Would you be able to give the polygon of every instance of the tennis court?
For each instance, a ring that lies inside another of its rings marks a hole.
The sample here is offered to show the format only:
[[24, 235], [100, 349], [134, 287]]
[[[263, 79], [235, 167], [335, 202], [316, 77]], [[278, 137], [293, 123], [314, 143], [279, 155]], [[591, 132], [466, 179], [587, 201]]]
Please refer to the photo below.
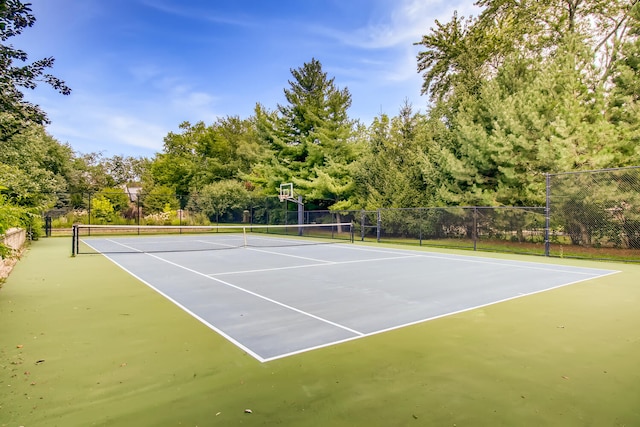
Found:
[[[260, 361], [264, 362], [339, 343], [519, 297], [615, 273], [611, 270], [561, 266], [532, 262], [514, 261], [396, 249], [373, 248], [352, 243], [322, 244], [318, 241], [260, 234], [249, 245], [244, 234], [217, 233], [206, 235], [96, 236], [82, 238], [82, 243], [105, 255], [112, 261]], [[214, 249], [235, 248], [231, 250], [203, 250], [202, 245]]]

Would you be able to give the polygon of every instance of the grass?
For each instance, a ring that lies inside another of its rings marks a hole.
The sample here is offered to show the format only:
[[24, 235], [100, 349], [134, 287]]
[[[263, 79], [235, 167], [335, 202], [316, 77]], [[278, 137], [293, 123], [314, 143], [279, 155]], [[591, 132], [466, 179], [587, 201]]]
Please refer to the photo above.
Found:
[[[552, 263], [619, 269], [621, 273], [451, 316], [335, 346], [261, 364], [101, 256], [69, 257], [69, 238], [50, 238], [35, 242], [0, 290], [0, 426], [227, 426], [231, 425], [336, 426], [516, 426], [640, 426], [640, 309], [640, 266], [553, 259]], [[491, 254], [496, 258], [542, 261], [538, 258]]]

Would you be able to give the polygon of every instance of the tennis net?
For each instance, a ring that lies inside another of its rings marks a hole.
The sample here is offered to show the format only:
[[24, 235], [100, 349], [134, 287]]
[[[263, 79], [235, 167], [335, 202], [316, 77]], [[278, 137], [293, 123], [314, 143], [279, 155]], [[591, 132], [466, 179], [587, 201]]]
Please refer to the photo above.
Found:
[[126, 225], [89, 225], [77, 224], [73, 226], [72, 255], [98, 253], [140, 253], [218, 250], [248, 247], [276, 247], [353, 242], [353, 228], [351, 223], [333, 223], [329, 224], [275, 225], [230, 225], [208, 226], [148, 226]]

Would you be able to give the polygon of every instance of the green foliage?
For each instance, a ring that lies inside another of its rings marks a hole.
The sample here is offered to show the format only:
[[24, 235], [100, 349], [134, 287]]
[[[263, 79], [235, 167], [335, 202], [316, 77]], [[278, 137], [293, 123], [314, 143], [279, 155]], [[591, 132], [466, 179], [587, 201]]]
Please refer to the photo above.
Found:
[[160, 185], [152, 188], [140, 196], [141, 200], [141, 204], [144, 209], [145, 213], [157, 213], [165, 211], [167, 206], [174, 210], [179, 208], [179, 202], [173, 189], [169, 187]]
[[628, 147], [620, 153], [621, 160], [625, 161], [624, 165], [631, 165], [640, 163], [640, 4], [636, 1], [630, 12], [629, 37], [622, 46], [620, 59], [613, 63], [612, 81], [614, 85], [609, 102], [609, 109], [608, 114], [611, 121], [619, 130], [621, 139], [629, 141]]
[[455, 155], [448, 155], [446, 166], [454, 181], [453, 192], [464, 196], [462, 203], [474, 205], [541, 205], [544, 200], [544, 173], [560, 170], [593, 169], [615, 165], [616, 146], [610, 142], [614, 129], [599, 113], [602, 107], [596, 95], [580, 82], [581, 72], [552, 63], [542, 68], [534, 69], [531, 63], [521, 68], [528, 71], [520, 73], [510, 64], [503, 69], [496, 78], [483, 84], [478, 96], [467, 96], [462, 101], [452, 129], [458, 144]]
[[197, 212], [201, 212], [205, 214], [212, 220], [219, 221], [230, 209], [246, 208], [249, 204], [251, 198], [250, 194], [243, 184], [237, 181], [231, 180], [224, 180], [205, 185], [201, 191], [190, 199], [189, 208]]
[[110, 204], [114, 213], [121, 213], [125, 211], [129, 208], [130, 202], [129, 197], [123, 188], [112, 187], [110, 188], [103, 188], [96, 196], [103, 199], [107, 200]]
[[140, 181], [148, 166], [150, 160], [143, 158], [136, 158], [129, 156], [113, 155], [115, 156], [103, 160], [104, 168], [107, 174], [113, 182], [113, 186], [125, 186]]
[[33, 207], [53, 203], [55, 199], [53, 193], [65, 190], [72, 156], [72, 151], [68, 146], [60, 144], [45, 132], [41, 126], [33, 126], [2, 142], [2, 150], [0, 150], [0, 184], [7, 188], [4, 192], [13, 203], [20, 205]]
[[16, 134], [33, 123], [42, 124], [47, 122], [46, 114], [40, 107], [25, 100], [21, 88], [34, 89], [39, 82], [44, 82], [63, 94], [68, 95], [71, 91], [63, 81], [44, 71], [53, 66], [54, 58], [50, 57], [41, 59], [27, 65], [14, 65], [24, 63], [29, 59], [27, 53], [4, 43], [10, 38], [21, 34], [23, 30], [34, 25], [36, 20], [31, 11], [29, 3], [23, 3], [18, 0], [2, 0], [0, 4], [0, 65], [0, 111], [7, 114], [0, 115], [0, 142]]
[[[480, 0], [481, 13], [474, 19], [453, 15], [449, 22], [439, 22], [416, 44], [422, 48], [417, 58], [418, 70], [424, 77], [423, 91], [432, 101], [426, 113], [415, 113], [407, 101], [396, 116], [379, 115], [368, 127], [349, 118], [350, 90], [338, 87], [315, 58], [295, 69], [284, 93], [286, 103], [270, 110], [257, 103], [254, 116], [244, 119], [230, 115], [211, 124], [186, 122], [165, 137], [163, 150], [152, 159], [115, 156], [106, 159], [99, 153], [76, 155], [69, 146], [52, 139], [39, 124], [46, 118], [37, 106], [25, 103], [18, 88], [31, 88], [42, 79], [65, 93], [64, 83], [43, 73], [53, 62], [45, 60], [21, 67], [14, 63], [27, 61], [26, 54], [3, 44], [0, 50], [0, 144], [0, 181], [6, 204], [33, 214], [50, 208], [87, 210], [92, 197], [92, 215], [99, 221], [133, 221], [137, 211], [122, 188], [126, 185], [144, 188], [140, 201], [145, 220], [164, 224], [179, 221], [178, 209], [187, 207], [211, 219], [227, 215], [256, 194], [275, 195], [282, 182], [293, 182], [297, 195], [303, 195], [307, 209], [349, 210], [425, 206], [479, 205], [541, 205], [544, 200], [544, 174], [548, 173], [640, 164], [640, 6], [637, 0], [534, 1]], [[35, 23], [28, 4], [13, 0], [0, 2], [0, 39], [4, 42]], [[591, 240], [616, 239], [611, 221], [594, 232]], [[415, 221], [408, 219], [398, 233], [414, 232]], [[69, 214], [68, 222], [87, 217]], [[636, 221], [625, 212], [625, 223]]]
[[348, 90], [337, 88], [333, 78], [328, 78], [319, 60], [313, 59], [299, 68], [290, 70], [294, 79], [289, 81], [290, 87], [284, 91], [288, 104], [278, 106], [277, 112], [270, 112], [258, 105], [256, 109], [257, 134], [273, 152], [267, 161], [252, 169], [252, 173], [245, 176], [248, 180], [264, 189], [267, 194], [275, 194], [280, 183], [293, 182], [297, 193], [304, 196], [310, 204], [320, 207], [330, 207], [339, 201], [343, 206], [354, 190], [352, 175], [353, 165], [360, 151], [359, 141], [352, 139], [354, 123], [348, 119], [347, 110], [351, 104], [351, 96]]
[[[436, 196], [436, 203], [478, 205], [541, 205], [544, 200], [544, 173], [551, 172], [616, 167], [640, 162], [633, 126], [619, 126], [621, 117], [637, 117], [637, 104], [618, 86], [616, 122], [606, 113], [612, 86], [607, 80], [614, 69], [614, 82], [633, 81], [628, 77], [631, 46], [621, 41], [631, 40], [632, 6], [624, 1], [546, 2], [523, 2], [496, 0], [484, 0], [479, 3], [484, 9], [478, 18], [462, 21], [455, 14], [449, 24], [440, 24], [419, 43], [426, 49], [418, 56], [419, 68], [425, 75], [425, 90], [430, 90], [435, 103], [430, 112], [432, 146], [426, 146], [428, 182]], [[430, 172], [438, 169], [435, 178]]]
[[428, 171], [428, 134], [426, 118], [422, 115], [413, 113], [412, 106], [406, 102], [398, 116], [393, 118], [383, 115], [376, 118], [369, 129], [369, 136], [368, 150], [365, 151], [354, 172], [356, 200], [356, 206], [366, 209], [375, 209], [381, 207], [413, 207], [430, 205], [436, 202], [429, 191], [434, 186]]
[[202, 121], [192, 125], [186, 121], [180, 125], [182, 132], [178, 134], [170, 133], [165, 137], [163, 153], [158, 154], [150, 165], [149, 173], [145, 175], [145, 179], [156, 185], [172, 187], [177, 194], [187, 195], [193, 190], [197, 191], [204, 186], [221, 180], [236, 179], [242, 174], [249, 173], [251, 169], [264, 155], [264, 147], [255, 135], [255, 127], [252, 120], [242, 120], [237, 117], [228, 117], [219, 120], [211, 126], [206, 126]]
[[479, 42], [472, 26], [473, 20], [461, 17], [455, 12], [450, 22], [443, 24], [436, 19], [436, 27], [431, 34], [425, 35], [417, 45], [421, 45], [426, 49], [418, 54], [418, 71], [422, 72], [424, 79], [422, 94], [429, 94], [433, 101], [442, 100], [449, 95], [454, 87], [467, 84], [470, 91], [481, 78], [483, 69], [482, 63], [486, 58], [486, 54], [481, 53], [480, 49], [488, 47], [486, 43]]
[[115, 212], [114, 207], [110, 201], [104, 196], [100, 195], [92, 199], [92, 216], [97, 219], [98, 223], [104, 223], [111, 222], [113, 218]]
[[[0, 237], [8, 230], [15, 227], [24, 229], [28, 231], [32, 239], [37, 239], [42, 234], [43, 221], [39, 209], [35, 208], [27, 208], [20, 206], [11, 203], [5, 195], [0, 194]], [[3, 258], [11, 254], [11, 250], [5, 246], [0, 241], [0, 258]]]
[[[6, 196], [0, 194], [0, 236], [2, 236], [11, 228], [21, 225], [21, 220], [20, 220], [23, 210], [10, 204], [7, 200]], [[11, 253], [10, 249], [0, 242], [0, 259], [7, 257]]]

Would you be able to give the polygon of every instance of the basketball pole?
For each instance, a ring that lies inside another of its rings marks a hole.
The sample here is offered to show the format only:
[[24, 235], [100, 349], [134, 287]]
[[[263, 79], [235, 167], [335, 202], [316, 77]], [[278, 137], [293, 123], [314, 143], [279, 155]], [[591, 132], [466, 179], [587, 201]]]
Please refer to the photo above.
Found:
[[[298, 195], [297, 203], [298, 207], [298, 225], [303, 225], [304, 223], [304, 205], [302, 201], [302, 196]], [[303, 235], [303, 228], [299, 226], [298, 231], [298, 235], [301, 236]]]
[[[304, 205], [303, 200], [301, 195], [297, 195], [297, 200], [294, 196], [293, 187], [293, 183], [284, 183], [280, 185], [280, 193], [279, 197], [281, 202], [284, 201], [290, 201], [297, 204], [298, 220], [298, 226], [304, 225]], [[303, 236], [303, 227], [298, 227], [298, 236]]]
[[[297, 219], [298, 225], [304, 225], [304, 206], [303, 199], [301, 195], [298, 195], [297, 198], [291, 197], [285, 200], [287, 200], [297, 204]], [[303, 227], [298, 227], [298, 236], [302, 236], [304, 231]]]

